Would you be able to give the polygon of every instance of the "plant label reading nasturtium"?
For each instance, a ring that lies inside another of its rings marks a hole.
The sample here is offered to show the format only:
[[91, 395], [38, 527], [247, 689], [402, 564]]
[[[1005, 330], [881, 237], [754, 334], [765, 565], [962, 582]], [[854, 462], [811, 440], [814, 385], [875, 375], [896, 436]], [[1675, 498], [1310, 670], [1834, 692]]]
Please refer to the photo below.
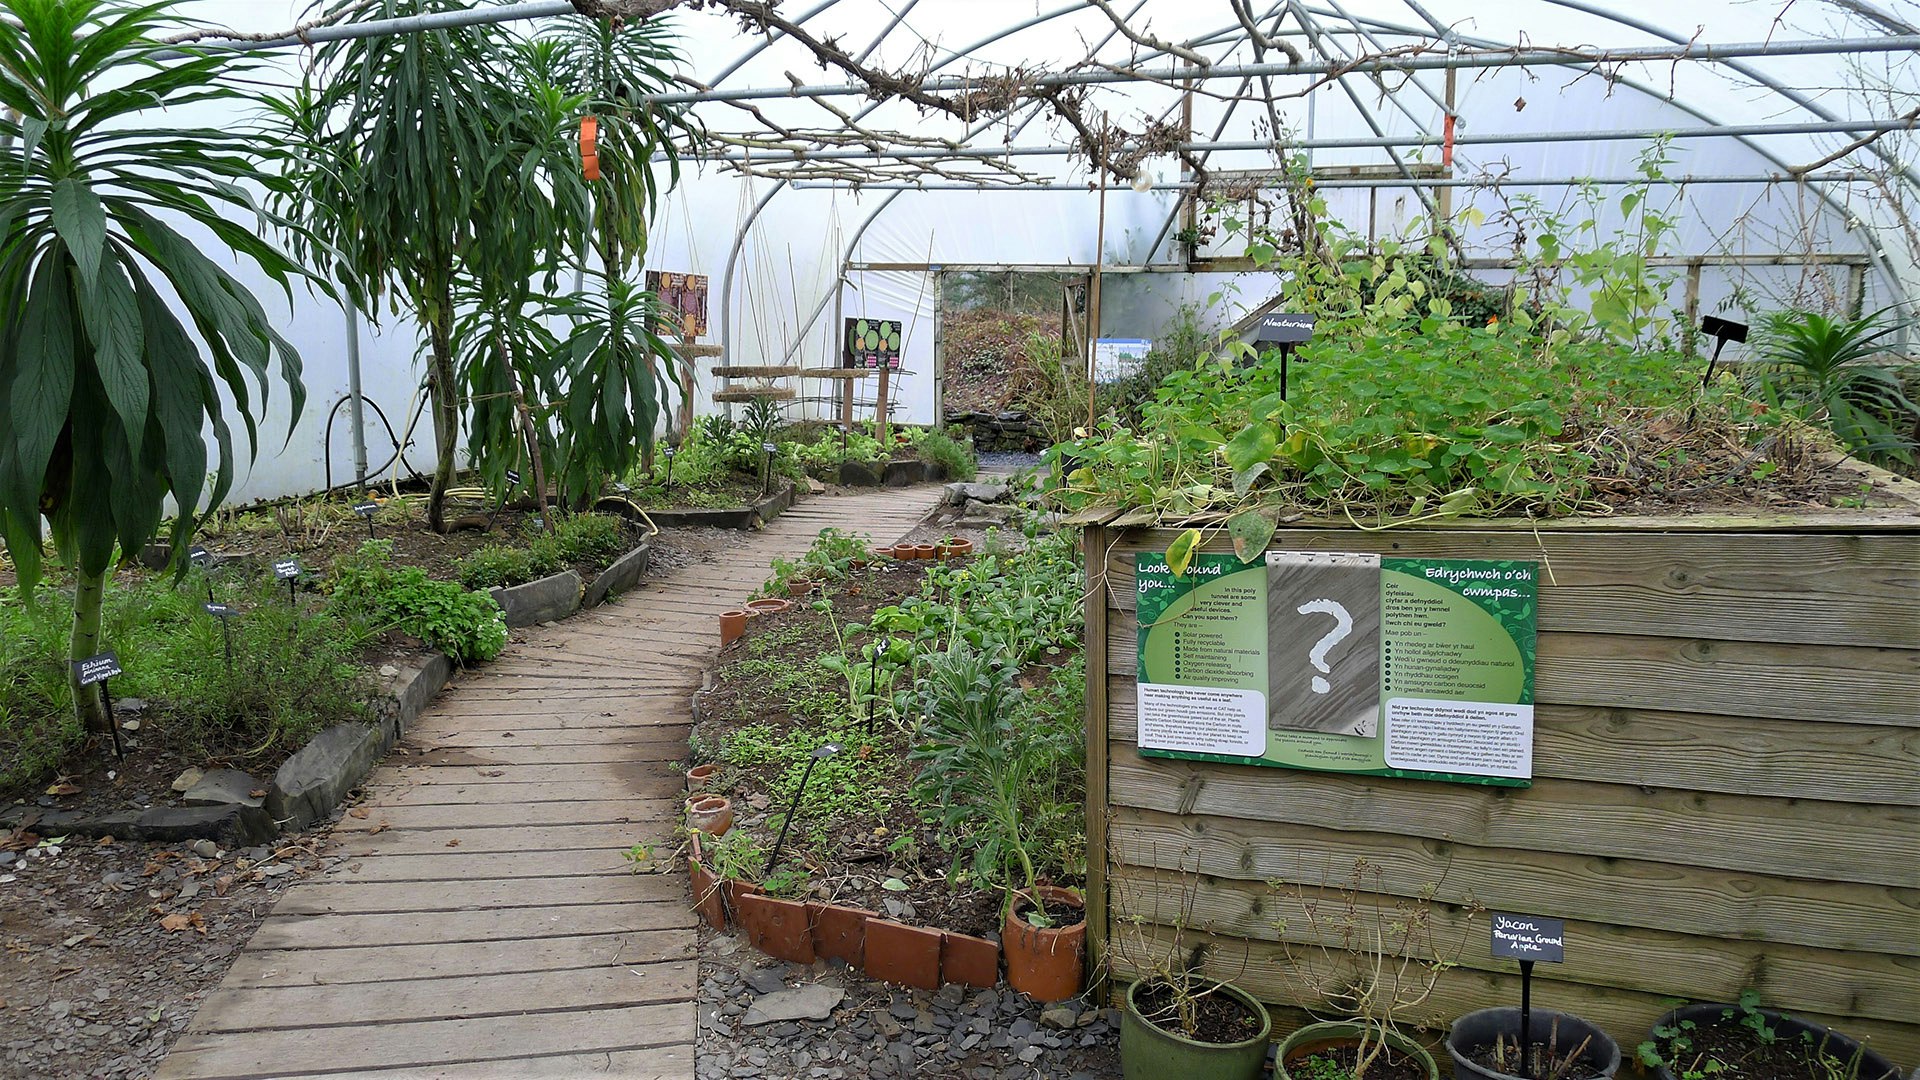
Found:
[[1491, 954], [1494, 958], [1556, 963], [1564, 962], [1564, 920], [1530, 915], [1519, 915], [1495, 912], [1491, 917]]
[[1349, 773], [1519, 786], [1531, 782], [1537, 563], [1518, 561], [1404, 559], [1362, 554], [1275, 551], [1250, 564], [1230, 554], [1196, 554], [1185, 575], [1173, 576], [1163, 555], [1144, 553], [1137, 558], [1139, 633], [1138, 690], [1139, 747], [1144, 754]]

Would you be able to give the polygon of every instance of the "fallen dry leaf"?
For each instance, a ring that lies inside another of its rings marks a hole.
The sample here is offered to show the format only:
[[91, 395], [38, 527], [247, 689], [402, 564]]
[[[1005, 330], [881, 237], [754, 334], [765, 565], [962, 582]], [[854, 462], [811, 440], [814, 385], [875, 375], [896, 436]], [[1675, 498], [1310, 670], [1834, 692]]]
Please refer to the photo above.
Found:
[[445, 845], [446, 847], [451, 848], [458, 847], [461, 842], [458, 838], [454, 838], [447, 841]]
[[356, 808], [349, 811], [349, 815], [357, 819], [366, 819], [369, 815], [369, 811], [365, 808]]
[[258, 789], [252, 789], [249, 793], [249, 797], [254, 798], [265, 798], [267, 795], [267, 790], [263, 788]]
[[162, 917], [160, 921], [161, 928], [168, 932], [178, 932], [186, 930], [192, 925], [193, 919], [188, 914], [176, 913]]
[[369, 835], [376, 835], [390, 828], [390, 824], [384, 821], [377, 824], [369, 831]]
[[479, 775], [490, 777], [496, 777], [505, 776], [504, 769], [494, 769], [492, 770], [481, 770]]
[[112, 834], [100, 836], [98, 841], [98, 845], [103, 847], [113, 845], [116, 841]]
[[83, 790], [79, 785], [69, 782], [63, 781], [52, 784], [45, 790], [45, 794], [53, 796], [63, 796], [79, 794]]

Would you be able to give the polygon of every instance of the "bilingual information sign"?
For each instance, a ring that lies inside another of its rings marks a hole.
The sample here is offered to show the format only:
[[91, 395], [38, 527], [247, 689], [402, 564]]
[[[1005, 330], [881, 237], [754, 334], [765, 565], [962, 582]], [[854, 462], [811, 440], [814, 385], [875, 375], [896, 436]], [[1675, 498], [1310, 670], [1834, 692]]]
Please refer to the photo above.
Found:
[[1372, 554], [1274, 551], [1249, 564], [1230, 554], [1199, 553], [1182, 577], [1173, 576], [1162, 554], [1138, 556], [1138, 745], [1146, 755], [1347, 773], [1523, 787], [1531, 782], [1537, 562], [1385, 558]]
[[1538, 916], [1494, 912], [1491, 917], [1491, 955], [1495, 958], [1534, 962], [1564, 963], [1565, 920]]

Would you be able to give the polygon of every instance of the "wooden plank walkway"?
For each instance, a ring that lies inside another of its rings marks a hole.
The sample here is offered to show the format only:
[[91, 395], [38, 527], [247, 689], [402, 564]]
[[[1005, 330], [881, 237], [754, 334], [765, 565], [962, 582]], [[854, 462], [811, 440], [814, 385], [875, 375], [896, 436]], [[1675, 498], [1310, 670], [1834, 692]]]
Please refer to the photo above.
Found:
[[633, 875], [621, 854], [636, 843], [671, 846], [683, 782], [669, 764], [685, 756], [689, 699], [717, 645], [716, 613], [739, 603], [765, 578], [771, 559], [796, 555], [829, 525], [889, 543], [911, 530], [938, 501], [939, 488], [922, 487], [807, 500], [720, 556], [645, 584], [618, 602], [524, 635], [501, 659], [458, 680], [406, 735], [409, 756], [396, 755], [369, 777], [366, 802], [334, 830], [345, 860], [327, 874], [289, 889], [160, 1067], [159, 1080], [349, 1076], [449, 1080], [607, 1075], [647, 1080], [690, 1080], [694, 1075], [696, 937], [684, 875]]

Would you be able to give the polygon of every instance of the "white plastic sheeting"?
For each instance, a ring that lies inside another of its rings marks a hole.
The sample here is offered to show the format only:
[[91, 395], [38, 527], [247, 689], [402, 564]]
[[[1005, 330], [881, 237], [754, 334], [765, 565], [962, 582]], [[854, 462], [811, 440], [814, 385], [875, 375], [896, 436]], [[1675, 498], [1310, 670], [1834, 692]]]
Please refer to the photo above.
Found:
[[[907, 374], [891, 391], [894, 417], [920, 423], [935, 419], [936, 269], [953, 265], [1168, 266], [1178, 251], [1164, 236], [1177, 203], [1172, 191], [1108, 190], [1103, 245], [1093, 191], [906, 191], [800, 188], [691, 165], [656, 220], [647, 266], [710, 276], [713, 342], [725, 324], [733, 364], [837, 364], [840, 317], [900, 319]], [[1559, 131], [1565, 142], [1458, 146], [1456, 176], [1494, 172], [1540, 179], [1632, 176], [1648, 142], [1583, 138], [1582, 133], [1818, 120], [1808, 109], [1720, 65], [1638, 63], [1596, 72], [1567, 67], [1460, 71], [1453, 90], [1463, 138]], [[1914, 275], [1905, 240], [1884, 225], [1885, 204], [1865, 186], [1717, 185], [1655, 188], [1651, 201], [1678, 222], [1664, 250], [1703, 257], [1700, 310], [1745, 311], [1835, 297], [1847, 286], [1848, 268], [1715, 264], [1732, 255], [1754, 262], [1785, 251], [1868, 261], [1866, 304], [1871, 308], [1900, 296]], [[887, 67], [931, 67], [1004, 28], [1065, 10], [939, 68], [942, 74], [1072, 66], [1092, 51], [1108, 63], [1125, 64], [1138, 50], [1099, 12], [1070, 0], [922, 0], [896, 25], [899, 0], [833, 0], [807, 26]], [[1631, 47], [1665, 44], [1658, 32], [1712, 43], [1870, 32], [1828, 10], [1789, 10], [1787, 26], [1773, 23], [1781, 5], [1720, 1], [1681, 9], [1653, 0], [1617, 0], [1621, 20], [1577, 10], [1581, 0], [1488, 3], [1428, 0], [1419, 6], [1471, 41]], [[1271, 139], [1336, 139], [1440, 133], [1444, 73], [1357, 75], [1303, 95], [1303, 78], [1273, 78], [1274, 102], [1194, 99], [1196, 138]], [[285, 320], [305, 359], [311, 407], [289, 439], [280, 392], [263, 426], [261, 453], [235, 492], [239, 501], [312, 491], [323, 485], [327, 410], [346, 393], [345, 314], [324, 298], [298, 295]], [[1912, 106], [1913, 79], [1902, 57], [1766, 57], [1747, 64], [1842, 117], [1889, 116]], [[1262, 281], [1115, 274], [1107, 289], [1106, 332], [1146, 337], [1174, 306], [1229, 293], [1216, 322], [1261, 299]], [[1406, 0], [1309, 0], [1315, 38], [1287, 38], [1305, 51], [1331, 56], [1407, 45], [1433, 33]], [[1668, 175], [1756, 176], [1815, 161], [1851, 140], [1837, 134], [1675, 140]], [[1455, 190], [1453, 209], [1478, 209], [1485, 223], [1465, 232], [1470, 255], [1499, 257], [1513, 248], [1507, 202], [1530, 196], [1574, 226], [1591, 215], [1599, 235], [1617, 228], [1620, 188], [1598, 187], [1592, 207], [1564, 186]], [[421, 383], [417, 335], [406, 319], [381, 312], [367, 318], [361, 344], [366, 393], [401, 429]], [[861, 121], [868, 127], [991, 147], [1067, 144], [1073, 132], [1027, 109], [968, 138], [959, 122], [888, 102]], [[1158, 39], [1209, 41], [1197, 48], [1218, 63], [1256, 60], [1224, 5], [1114, 0]], [[1323, 191], [1333, 215], [1359, 231], [1389, 236], [1426, 212], [1411, 188]], [[757, 43], [723, 15], [681, 14], [688, 75], [708, 83]], [[791, 41], [775, 41], [722, 82], [724, 88], [836, 81]], [[1089, 112], [1133, 129], [1145, 118], [1179, 119], [1177, 87], [1135, 84], [1094, 89]], [[304, 14], [304, 5], [274, 0], [186, 0], [187, 14], [247, 31], [284, 29]], [[775, 99], [755, 103], [780, 124], [837, 127], [838, 119], [811, 100]], [[1849, 61], [1878, 69], [1896, 92], [1878, 105], [1842, 90]], [[1063, 155], [1006, 160], [1055, 182], [1086, 184], [1085, 170]], [[1314, 167], [1391, 164], [1381, 149], [1325, 149], [1311, 153]], [[1212, 153], [1208, 169], [1272, 169], [1275, 155], [1262, 150]], [[333, 428], [330, 456], [335, 484], [352, 476], [345, 409]], [[715, 130], [748, 130], [744, 112], [721, 102], [697, 106]], [[376, 466], [393, 450], [378, 416], [368, 415], [369, 454]], [[1145, 171], [1162, 185], [1182, 178], [1173, 158], [1150, 159]], [[278, 53], [268, 78], [290, 83], [303, 57]], [[710, 411], [714, 361], [700, 361], [699, 412]], [[422, 470], [431, 464], [431, 440], [422, 428], [407, 459]], [[1404, 161], [1438, 163], [1439, 148], [1399, 151]], [[833, 415], [826, 401], [801, 401], [792, 415]], [[832, 383], [794, 381], [802, 396], [828, 397]], [[867, 106], [864, 98], [840, 97], [832, 104], [849, 112]], [[785, 0], [788, 15], [811, 9], [820, 0]], [[1866, 152], [1832, 169], [1879, 164]], [[1278, 21], [1283, 31], [1301, 32], [1297, 11]], [[1232, 239], [1220, 239], [1215, 254], [1239, 254]], [[1240, 89], [1236, 79], [1208, 86], [1221, 94]], [[1910, 4], [1883, 5], [1911, 18]]]

